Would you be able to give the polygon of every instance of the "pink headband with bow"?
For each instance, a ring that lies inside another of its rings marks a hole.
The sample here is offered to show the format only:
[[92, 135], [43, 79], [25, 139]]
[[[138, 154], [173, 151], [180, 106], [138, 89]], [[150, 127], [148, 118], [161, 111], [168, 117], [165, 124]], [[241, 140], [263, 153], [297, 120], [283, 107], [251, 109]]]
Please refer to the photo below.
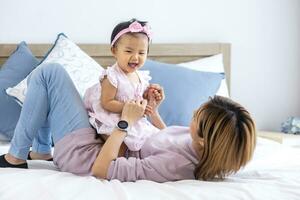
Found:
[[136, 33], [145, 33], [149, 39], [151, 39], [153, 34], [152, 33], [149, 26], [148, 25], [142, 26], [139, 22], [135, 21], [129, 25], [129, 27], [124, 29], [117, 34], [111, 43], [111, 46], [113, 46], [116, 41], [124, 34], [129, 33], [127, 32]]

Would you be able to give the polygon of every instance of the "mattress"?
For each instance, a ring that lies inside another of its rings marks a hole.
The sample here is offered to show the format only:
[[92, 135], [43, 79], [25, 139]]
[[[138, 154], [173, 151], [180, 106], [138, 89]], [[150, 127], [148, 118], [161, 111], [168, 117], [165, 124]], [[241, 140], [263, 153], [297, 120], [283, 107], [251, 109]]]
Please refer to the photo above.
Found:
[[[274, 141], [262, 138], [258, 138], [257, 146], [252, 161], [244, 168], [237, 173], [228, 177], [223, 181], [209, 181], [185, 180], [173, 182], [157, 183], [152, 181], [142, 180], [135, 182], [121, 182], [117, 180], [100, 180], [90, 176], [83, 177], [68, 173], [59, 171], [52, 162], [42, 161], [28, 161], [29, 169], [0, 168], [0, 200], [25, 199], [35, 200], [78, 199], [110, 199], [108, 200], [120, 199], [124, 200], [129, 199], [145, 200], [150, 199], [191, 199], [204, 199], [208, 200], [213, 199], [226, 199], [230, 200], [239, 199], [251, 200], [268, 199], [278, 200], [289, 199], [300, 199], [300, 148], [295, 148], [283, 145]], [[0, 153], [2, 154], [7, 152], [10, 143], [1, 142], [0, 145]]]

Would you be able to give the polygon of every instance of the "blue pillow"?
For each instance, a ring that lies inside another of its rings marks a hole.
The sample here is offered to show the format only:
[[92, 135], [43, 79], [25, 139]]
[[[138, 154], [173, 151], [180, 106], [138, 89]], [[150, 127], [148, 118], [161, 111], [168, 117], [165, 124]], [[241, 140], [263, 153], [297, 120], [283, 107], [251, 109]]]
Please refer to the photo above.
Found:
[[5, 91], [8, 87], [11, 87], [17, 84], [22, 80], [38, 65], [39, 61], [33, 55], [25, 42], [21, 42], [18, 46], [16, 50], [12, 53], [8, 59], [2, 66], [0, 70], [0, 133], [4, 134], [7, 137], [11, 139], [13, 135], [14, 130], [20, 114], [21, 108], [16, 102], [13, 97], [7, 95]]
[[193, 113], [201, 104], [207, 101], [210, 96], [214, 96], [220, 86], [222, 79], [224, 79], [224, 74], [222, 73], [205, 72], [192, 70], [172, 64], [168, 64], [155, 61], [147, 60], [143, 66], [142, 70], [149, 70], [152, 78], [151, 83], [157, 83], [161, 85], [164, 89], [165, 95], [166, 97], [164, 101], [161, 105], [159, 109], [161, 116], [167, 125], [174, 125], [189, 126]]

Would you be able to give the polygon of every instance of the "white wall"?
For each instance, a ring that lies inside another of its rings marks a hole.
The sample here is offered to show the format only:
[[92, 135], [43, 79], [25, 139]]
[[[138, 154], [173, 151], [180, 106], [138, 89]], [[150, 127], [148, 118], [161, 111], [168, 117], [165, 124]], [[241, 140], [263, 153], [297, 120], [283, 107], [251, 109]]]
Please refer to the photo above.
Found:
[[15, 43], [25, 39], [28, 43], [42, 43], [53, 42], [57, 33], [64, 32], [74, 41], [78, 43], [108, 43], [111, 31], [115, 24], [123, 20], [127, 20], [133, 17], [149, 21], [155, 33], [154, 43], [191, 42], [228, 42], [232, 44], [232, 97], [248, 108], [255, 118], [259, 129], [270, 130], [279, 130], [281, 122], [289, 116], [300, 116], [300, 0], [184, 0], [126, 0], [111, 0], [107, 1], [93, 0], [43, 0], [0, 0], [0, 43]]

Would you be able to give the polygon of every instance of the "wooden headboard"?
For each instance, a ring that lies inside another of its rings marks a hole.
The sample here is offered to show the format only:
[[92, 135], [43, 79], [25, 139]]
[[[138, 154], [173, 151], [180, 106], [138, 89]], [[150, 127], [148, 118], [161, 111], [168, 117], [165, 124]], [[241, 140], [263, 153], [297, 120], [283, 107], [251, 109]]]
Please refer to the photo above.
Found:
[[[223, 60], [225, 68], [226, 76], [226, 80], [230, 92], [230, 76], [231, 72], [230, 67], [230, 44], [226, 43], [180, 43], [176, 44], [150, 44], [150, 52], [148, 58], [155, 60], [164, 62], [169, 63], [177, 63], [195, 60], [201, 58], [218, 54], [223, 53]], [[113, 64], [114, 60], [111, 54], [110, 49], [110, 45], [106, 44], [78, 44], [78, 46], [90, 56], [103, 66], [107, 66]], [[29, 44], [29, 47], [33, 53], [37, 58], [42, 58], [50, 48], [53, 44]], [[17, 44], [0, 44], [0, 65], [2, 65], [9, 56], [16, 48]]]

